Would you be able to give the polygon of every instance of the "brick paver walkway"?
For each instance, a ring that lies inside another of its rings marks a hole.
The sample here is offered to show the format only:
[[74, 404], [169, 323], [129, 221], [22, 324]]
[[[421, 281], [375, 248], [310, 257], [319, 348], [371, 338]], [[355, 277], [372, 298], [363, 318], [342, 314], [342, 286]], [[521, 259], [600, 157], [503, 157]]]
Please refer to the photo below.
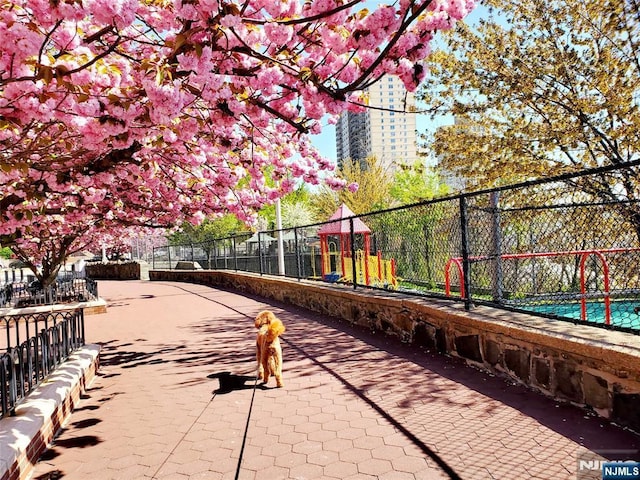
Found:
[[[108, 313], [86, 317], [87, 342], [103, 344], [100, 372], [62, 432], [36, 466], [33, 479], [99, 480], [106, 479], [392, 479], [577, 479], [577, 454], [591, 450], [640, 448], [640, 438], [582, 411], [556, 402], [509, 382], [468, 367], [456, 360], [425, 352], [306, 311], [199, 285], [151, 282], [100, 282], [100, 295], [108, 301]], [[255, 355], [253, 317], [266, 307], [275, 311], [288, 327], [283, 339], [285, 388], [277, 389], [274, 383], [254, 390]]]

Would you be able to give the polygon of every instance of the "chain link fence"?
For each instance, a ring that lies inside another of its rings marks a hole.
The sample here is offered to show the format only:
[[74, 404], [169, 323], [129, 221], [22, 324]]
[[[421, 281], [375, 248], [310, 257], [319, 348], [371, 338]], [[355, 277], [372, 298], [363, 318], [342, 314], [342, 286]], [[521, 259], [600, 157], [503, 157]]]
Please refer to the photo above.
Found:
[[204, 244], [178, 245], [153, 249], [153, 268], [184, 268], [227, 269], [346, 284], [356, 288], [364, 287], [463, 301], [468, 308], [481, 304], [589, 325], [640, 333], [640, 202], [637, 162], [621, 168], [603, 168], [515, 186], [453, 196], [394, 209], [355, 215], [342, 208], [331, 221], [289, 229], [239, 234]]

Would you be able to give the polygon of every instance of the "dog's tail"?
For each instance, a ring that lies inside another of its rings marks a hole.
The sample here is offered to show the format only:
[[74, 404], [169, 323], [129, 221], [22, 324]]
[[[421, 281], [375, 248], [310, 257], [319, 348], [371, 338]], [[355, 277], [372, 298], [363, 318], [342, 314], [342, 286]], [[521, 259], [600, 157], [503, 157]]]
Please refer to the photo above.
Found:
[[268, 325], [276, 318], [272, 311], [262, 311], [256, 316], [255, 321], [255, 327], [258, 329], [265, 325]]
[[269, 325], [267, 334], [270, 339], [275, 339], [286, 331], [285, 327], [281, 320], [274, 318]]

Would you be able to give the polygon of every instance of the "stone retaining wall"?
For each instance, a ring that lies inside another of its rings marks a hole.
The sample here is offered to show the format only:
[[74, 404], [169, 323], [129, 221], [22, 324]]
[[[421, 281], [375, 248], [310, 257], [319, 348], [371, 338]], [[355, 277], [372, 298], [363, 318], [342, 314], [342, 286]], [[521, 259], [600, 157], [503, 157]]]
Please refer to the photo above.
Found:
[[640, 433], [640, 336], [536, 317], [488, 307], [475, 307], [468, 311], [459, 303], [395, 293], [339, 285], [230, 271], [150, 271], [150, 279], [189, 282], [237, 290], [309, 309], [313, 311], [342, 319], [426, 348], [466, 359], [469, 364], [509, 377], [554, 398], [580, 405]]
[[111, 262], [107, 263], [90, 263], [85, 266], [87, 276], [92, 279], [97, 280], [133, 280], [141, 278], [141, 265], [137, 262]]

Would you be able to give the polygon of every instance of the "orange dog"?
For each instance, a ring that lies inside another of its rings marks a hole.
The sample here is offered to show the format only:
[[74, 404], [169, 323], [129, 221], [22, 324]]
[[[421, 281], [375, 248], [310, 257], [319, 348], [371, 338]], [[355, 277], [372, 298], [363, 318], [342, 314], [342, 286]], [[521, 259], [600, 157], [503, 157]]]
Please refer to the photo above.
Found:
[[278, 336], [285, 332], [285, 328], [282, 322], [271, 311], [263, 311], [258, 314], [255, 320], [255, 327], [259, 330], [256, 343], [256, 357], [258, 365], [258, 375], [262, 380], [264, 384], [267, 384], [271, 375], [275, 376], [277, 387], [283, 387], [282, 374], [282, 350]]

